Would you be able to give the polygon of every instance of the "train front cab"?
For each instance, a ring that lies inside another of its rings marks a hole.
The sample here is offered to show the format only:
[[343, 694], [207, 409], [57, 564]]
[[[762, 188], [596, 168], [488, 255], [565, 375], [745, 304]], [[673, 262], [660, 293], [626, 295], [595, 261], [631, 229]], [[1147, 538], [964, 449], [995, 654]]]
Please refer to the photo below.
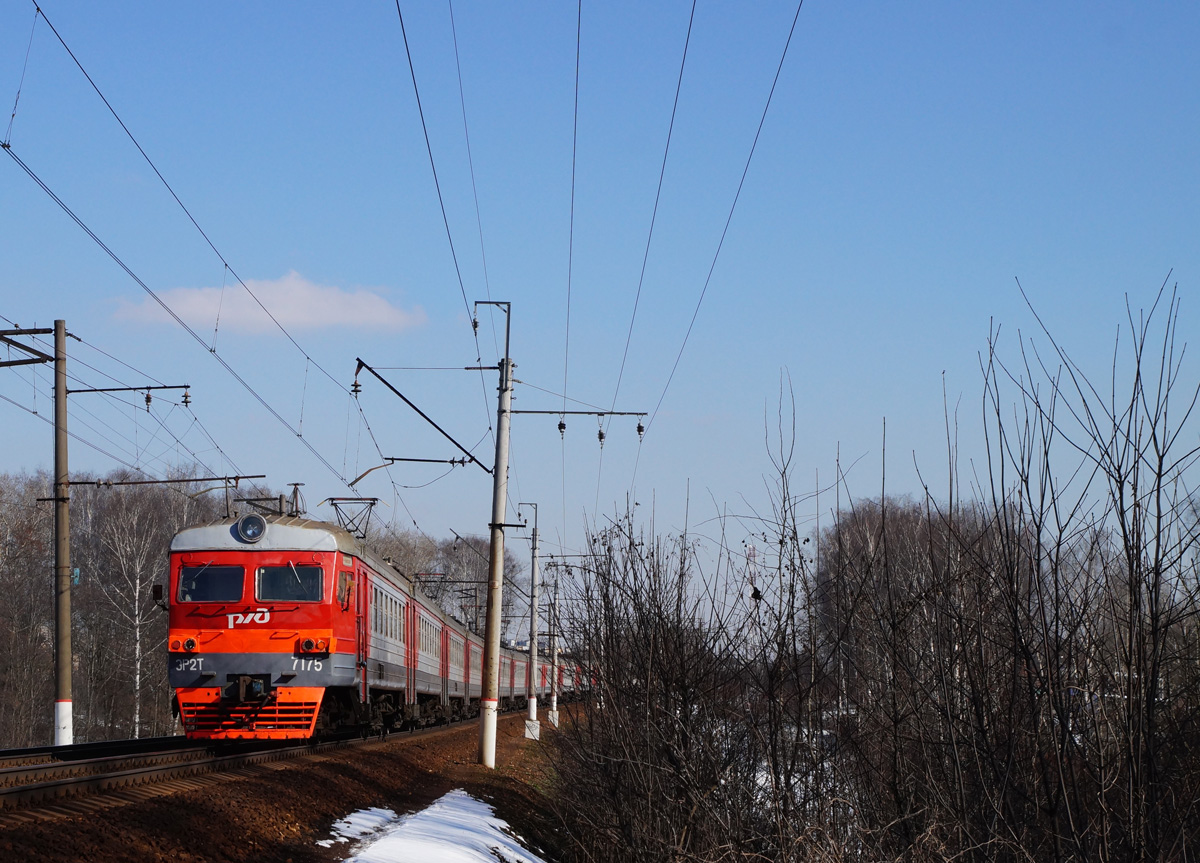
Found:
[[341, 692], [353, 692], [359, 676], [355, 642], [357, 599], [354, 559], [340, 553], [285, 550], [186, 550], [171, 553], [168, 673], [185, 733], [192, 738], [225, 739], [283, 739], [313, 736], [328, 688], [339, 687]]

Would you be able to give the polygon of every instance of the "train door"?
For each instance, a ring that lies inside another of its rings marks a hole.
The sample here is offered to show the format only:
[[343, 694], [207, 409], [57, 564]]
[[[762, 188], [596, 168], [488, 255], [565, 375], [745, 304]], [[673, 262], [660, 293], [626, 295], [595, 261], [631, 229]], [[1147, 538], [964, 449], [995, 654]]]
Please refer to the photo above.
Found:
[[441, 702], [444, 706], [449, 704], [450, 650], [449, 630], [443, 626], [440, 637], [440, 654], [439, 671], [441, 695]]
[[416, 601], [408, 601], [406, 605], [406, 630], [405, 635], [406, 653], [406, 701], [411, 704], [415, 704], [417, 700], [416, 689], [417, 670], [419, 654], [419, 613]]
[[360, 566], [356, 571], [356, 578], [354, 586], [356, 617], [356, 672], [361, 703], [368, 704], [368, 680], [367, 665], [369, 657], [368, 634], [368, 592], [366, 572]]

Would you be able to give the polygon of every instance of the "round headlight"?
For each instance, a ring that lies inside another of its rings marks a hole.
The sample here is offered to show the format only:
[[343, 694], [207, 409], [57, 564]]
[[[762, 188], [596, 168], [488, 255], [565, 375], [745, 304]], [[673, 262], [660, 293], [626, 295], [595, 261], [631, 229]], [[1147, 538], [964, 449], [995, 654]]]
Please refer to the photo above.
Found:
[[302, 649], [305, 651], [312, 651], [315, 647], [314, 643], [312, 639], [305, 639], [302, 643]]
[[196, 641], [192, 638], [188, 638], [184, 643], [185, 650], [191, 651], [195, 650], [196, 646]]
[[267, 524], [264, 518], [257, 514], [247, 514], [238, 520], [236, 527], [239, 538], [244, 542], [253, 543], [259, 541], [265, 535]]

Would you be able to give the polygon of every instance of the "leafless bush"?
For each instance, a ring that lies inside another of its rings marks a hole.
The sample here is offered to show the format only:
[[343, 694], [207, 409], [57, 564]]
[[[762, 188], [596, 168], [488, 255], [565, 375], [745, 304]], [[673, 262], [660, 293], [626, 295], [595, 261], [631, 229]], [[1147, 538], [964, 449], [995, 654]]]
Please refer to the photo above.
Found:
[[1198, 518], [1189, 490], [1198, 452], [1192, 414], [1198, 390], [1182, 387], [1175, 300], [1139, 319], [1129, 314], [1107, 387], [1099, 388], [1044, 331], [1048, 355], [1021, 341], [1018, 365], [1003, 365], [994, 338], [985, 359], [986, 469], [965, 501], [953, 476], [948, 498], [854, 500], [844, 489], [832, 525], [807, 535], [801, 530], [787, 423], [778, 426], [773, 507], [753, 531], [771, 553], [736, 566], [723, 556], [716, 572], [701, 572], [686, 540], [641, 537], [628, 519], [594, 536], [579, 584], [572, 637], [596, 687], [579, 718], [556, 739], [562, 812], [580, 859], [593, 860], [1187, 860], [1200, 830], [1200, 649], [1196, 645]]

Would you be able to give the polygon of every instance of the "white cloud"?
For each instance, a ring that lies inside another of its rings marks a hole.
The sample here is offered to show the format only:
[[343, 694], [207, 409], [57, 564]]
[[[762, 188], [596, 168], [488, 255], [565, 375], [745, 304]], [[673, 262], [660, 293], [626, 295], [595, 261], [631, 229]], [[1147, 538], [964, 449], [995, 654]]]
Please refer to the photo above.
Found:
[[[247, 280], [246, 285], [282, 326], [291, 331], [338, 328], [396, 331], [423, 324], [427, 318], [421, 306], [405, 311], [378, 294], [367, 290], [346, 290], [339, 287], [314, 284], [293, 270], [278, 280]], [[248, 333], [262, 333], [276, 329], [271, 319], [239, 283], [235, 282], [224, 287], [176, 288], [158, 292], [163, 301], [186, 322], [201, 332], [211, 332], [219, 315], [220, 329]], [[147, 323], [170, 322], [172, 318], [151, 297], [138, 302], [121, 301], [115, 315], [118, 319]]]

